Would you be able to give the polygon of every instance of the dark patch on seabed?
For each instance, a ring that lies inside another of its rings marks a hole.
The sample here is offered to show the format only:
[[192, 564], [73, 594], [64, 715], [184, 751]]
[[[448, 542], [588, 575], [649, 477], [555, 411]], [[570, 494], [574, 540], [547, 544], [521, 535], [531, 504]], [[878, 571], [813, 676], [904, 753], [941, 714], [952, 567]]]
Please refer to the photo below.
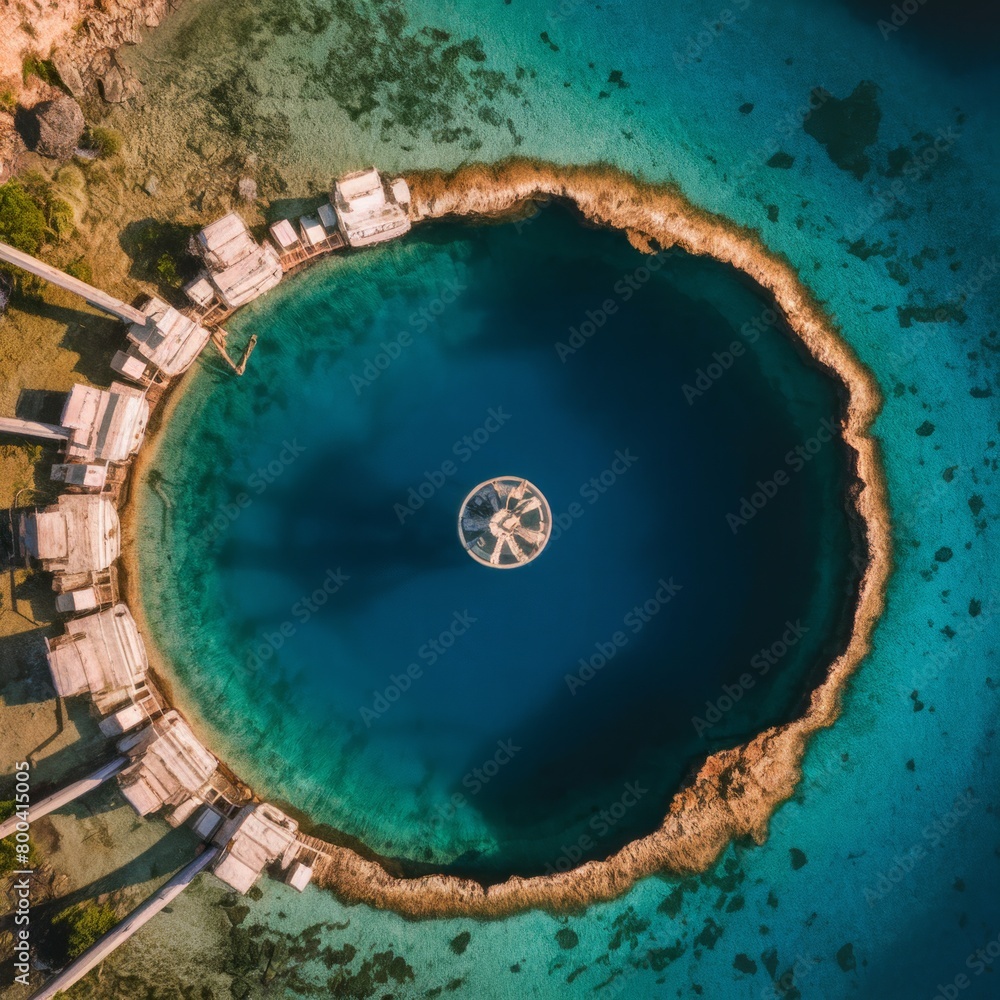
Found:
[[851, 173], [860, 181], [868, 171], [872, 163], [864, 151], [876, 141], [881, 114], [877, 101], [878, 87], [870, 81], [861, 81], [847, 98], [839, 99], [821, 87], [814, 89], [810, 96], [811, 114], [803, 121], [803, 129], [825, 148], [832, 161], [841, 169]]
[[[352, 121], [376, 126], [383, 141], [431, 141], [444, 144], [455, 143], [472, 153], [484, 144], [478, 134], [484, 127], [509, 132], [515, 147], [523, 142], [511, 117], [497, 109], [498, 98], [522, 108], [529, 105], [519, 81], [535, 73], [518, 66], [513, 74], [491, 67], [482, 39], [477, 34], [459, 38], [436, 26], [413, 27], [404, 3], [388, 0], [377, 5], [341, 0], [328, 9], [319, 5], [270, 0], [240, 21], [241, 57], [207, 94], [217, 122], [261, 152], [280, 149], [290, 136], [287, 116], [260, 111], [262, 92], [253, 81], [253, 63], [265, 58], [278, 38], [298, 36], [304, 46], [315, 48], [317, 39], [328, 38], [331, 42], [326, 54], [311, 62], [295, 56], [304, 74], [300, 95], [304, 104], [319, 98], [333, 99]], [[476, 128], [466, 123], [474, 117]]]

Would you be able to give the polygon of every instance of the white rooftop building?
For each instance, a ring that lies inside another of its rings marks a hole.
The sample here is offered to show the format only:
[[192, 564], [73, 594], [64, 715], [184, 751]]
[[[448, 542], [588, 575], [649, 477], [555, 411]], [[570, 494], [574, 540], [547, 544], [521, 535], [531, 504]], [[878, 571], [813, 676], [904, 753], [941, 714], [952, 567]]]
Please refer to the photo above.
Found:
[[118, 777], [122, 793], [140, 816], [145, 816], [166, 807], [172, 809], [167, 818], [172, 825], [183, 823], [203, 802], [202, 793], [207, 783], [218, 767], [218, 761], [196, 738], [188, 725], [175, 710], [171, 710], [139, 731], [126, 736], [118, 742], [118, 749], [134, 760]]
[[318, 206], [317, 213], [321, 223], [329, 235], [337, 233], [339, 228], [337, 216], [331, 203], [327, 201]]
[[67, 614], [73, 614], [96, 610], [101, 602], [100, 595], [97, 587], [89, 586], [80, 589], [61, 593], [56, 596], [55, 603], [57, 612]]
[[269, 231], [272, 239], [279, 250], [283, 253], [290, 251], [301, 245], [301, 239], [291, 222], [287, 219], [282, 219], [271, 225]]
[[227, 310], [236, 309], [274, 287], [280, 282], [283, 273], [276, 250], [269, 244], [260, 245], [253, 238], [242, 218], [234, 211], [206, 227], [191, 242], [191, 251], [201, 258], [206, 268], [205, 278], [214, 288], [219, 300]]
[[46, 640], [48, 660], [54, 686], [58, 697], [71, 697], [89, 692], [102, 716], [117, 710], [137, 696], [144, 696], [148, 659], [141, 636], [127, 607], [119, 602], [115, 607], [66, 622], [65, 634]]
[[104, 497], [89, 495], [62, 495], [56, 504], [41, 511], [21, 515], [20, 538], [23, 551], [40, 562], [43, 569], [59, 574], [88, 576], [108, 568], [120, 553], [120, 528], [117, 513], [111, 503]]
[[380, 242], [400, 236], [407, 232], [411, 226], [408, 214], [410, 195], [406, 181], [401, 177], [387, 183], [373, 166], [369, 169], [349, 174], [336, 181], [332, 200], [344, 237], [351, 246], [358, 247]]
[[221, 880], [244, 895], [254, 884], [267, 865], [280, 859], [283, 869], [292, 863], [299, 848], [297, 841], [298, 823], [273, 806], [264, 802], [255, 806], [247, 806], [235, 818], [224, 825], [216, 836], [216, 842], [227, 845], [213, 871]]
[[300, 230], [302, 242], [310, 246], [317, 246], [323, 243], [327, 238], [327, 233], [318, 216], [302, 216], [300, 219]]
[[303, 892], [313, 877], [313, 869], [311, 865], [296, 861], [291, 867], [286, 882], [298, 891]]
[[125, 462], [137, 453], [142, 442], [149, 418], [149, 406], [141, 389], [114, 381], [107, 391], [79, 384], [73, 387], [66, 400], [60, 421], [61, 425], [71, 432], [66, 445], [66, 457], [69, 462], [87, 464]]
[[134, 381], [145, 384], [158, 371], [169, 378], [175, 377], [188, 369], [208, 342], [211, 333], [196, 321], [153, 295], [142, 309], [148, 318], [146, 324], [132, 323], [127, 334], [130, 345], [126, 352], [117, 352], [111, 363], [112, 369]]

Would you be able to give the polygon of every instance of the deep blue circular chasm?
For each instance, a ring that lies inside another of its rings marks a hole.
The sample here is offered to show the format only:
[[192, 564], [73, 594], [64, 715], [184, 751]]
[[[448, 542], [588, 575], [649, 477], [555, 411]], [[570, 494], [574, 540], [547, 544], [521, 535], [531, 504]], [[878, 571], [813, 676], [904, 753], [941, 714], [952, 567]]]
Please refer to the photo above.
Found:
[[[384, 313], [410, 317], [442, 290], [400, 303], [370, 301], [349, 349], [331, 347], [330, 312], [344, 274], [336, 271], [295, 312], [296, 338], [281, 337], [281, 304], [246, 324], [260, 334], [254, 425], [240, 428], [241, 445], [266, 468], [284, 438], [303, 449], [214, 544], [227, 624], [243, 657], [284, 621], [300, 622], [252, 685], [261, 716], [295, 710], [305, 731], [336, 719], [353, 762], [387, 785], [381, 800], [391, 804], [394, 759], [402, 777], [417, 758], [482, 815], [499, 846], [491, 854], [469, 850], [443, 867], [486, 880], [549, 871], [607, 853], [656, 827], [685, 774], [699, 758], [793, 715], [812, 681], [840, 647], [855, 584], [845, 495], [850, 474], [847, 448], [827, 433], [840, 414], [839, 388], [777, 324], [745, 325], [769, 314], [765, 299], [727, 266], [675, 253], [650, 262], [616, 233], [585, 229], [555, 211], [525, 228], [440, 226], [412, 236], [406, 265], [465, 248], [454, 302], [402, 327], [412, 334], [397, 352]], [[544, 490], [559, 525], [542, 557], [524, 568], [496, 573], [468, 559], [455, 538], [457, 510], [471, 486], [496, 474], [524, 476]], [[314, 592], [332, 570], [347, 580], [304, 624], [286, 596]], [[308, 384], [330, 373], [286, 356], [304, 348], [332, 357], [339, 379], [324, 392]], [[371, 845], [418, 867], [435, 852], [418, 850], [416, 840]], [[342, 803], [342, 812], [313, 817], [352, 833], [350, 814], [364, 803]], [[284, 580], [271, 605], [260, 594], [260, 567]], [[392, 269], [392, 246], [367, 254], [358, 266]], [[369, 366], [387, 346], [397, 357], [374, 378]], [[432, 828], [448, 827], [448, 799], [437, 805]], [[212, 391], [248, 391], [235, 382]]]

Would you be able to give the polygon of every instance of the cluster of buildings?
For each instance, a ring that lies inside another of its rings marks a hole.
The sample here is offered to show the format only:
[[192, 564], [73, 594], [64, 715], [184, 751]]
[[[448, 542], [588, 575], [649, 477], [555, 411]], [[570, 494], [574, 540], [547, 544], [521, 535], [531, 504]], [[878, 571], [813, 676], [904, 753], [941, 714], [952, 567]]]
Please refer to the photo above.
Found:
[[171, 379], [187, 370], [212, 336], [212, 332], [234, 311], [275, 287], [285, 274], [314, 259], [344, 247], [362, 247], [402, 236], [410, 229], [410, 191], [404, 178], [387, 180], [374, 167], [346, 175], [335, 182], [329, 199], [318, 207], [315, 215], [299, 217], [297, 226], [288, 218], [271, 225], [268, 239], [258, 244], [241, 217], [235, 211], [212, 223], [191, 239], [190, 251], [202, 263], [198, 275], [182, 289], [190, 305], [180, 310], [152, 296], [142, 308], [142, 317], [130, 323], [127, 334], [128, 346], [113, 357], [112, 370], [139, 385]]
[[[161, 813], [170, 825], [189, 824], [202, 840], [218, 849], [213, 871], [227, 884], [244, 894], [267, 868], [301, 891], [308, 884], [317, 855], [314, 843], [299, 834], [297, 822], [270, 804], [260, 803], [197, 738], [186, 721], [166, 701], [156, 687], [141, 634], [127, 606], [119, 600], [115, 565], [121, 550], [121, 530], [116, 507], [119, 488], [141, 446], [159, 388], [189, 368], [226, 315], [277, 285], [282, 276], [305, 262], [342, 247], [361, 247], [399, 236], [410, 228], [408, 187], [403, 179], [386, 180], [374, 168], [342, 177], [315, 215], [273, 224], [268, 242], [258, 243], [235, 212], [205, 227], [191, 242], [203, 269], [184, 290], [191, 305], [180, 309], [152, 296], [142, 307], [131, 306], [0, 243], [0, 258], [56, 283], [127, 322], [127, 346], [115, 355], [111, 367], [122, 379], [104, 390], [77, 384], [66, 396], [58, 425], [0, 417], [0, 432], [58, 442], [62, 453], [50, 476], [65, 487], [54, 504], [21, 513], [17, 534], [22, 558], [51, 575], [58, 613], [65, 616], [63, 633], [46, 641], [48, 665], [58, 697], [89, 697], [104, 735], [116, 741], [119, 759], [105, 777], [115, 777], [124, 796], [140, 816]], [[52, 802], [64, 803], [66, 794], [56, 793]]]

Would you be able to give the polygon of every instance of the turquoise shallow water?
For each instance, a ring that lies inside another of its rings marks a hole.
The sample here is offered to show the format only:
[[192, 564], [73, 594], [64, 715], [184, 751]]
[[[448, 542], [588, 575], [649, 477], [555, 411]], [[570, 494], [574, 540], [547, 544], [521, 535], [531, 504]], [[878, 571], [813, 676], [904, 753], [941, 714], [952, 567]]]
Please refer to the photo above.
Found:
[[[284, 288], [230, 325], [233, 336], [262, 338], [247, 377], [219, 379], [207, 368], [171, 418], [146, 509], [144, 589], [170, 658], [229, 761], [255, 786], [387, 855], [493, 878], [569, 867], [655, 829], [689, 764], [795, 712], [813, 675], [841, 648], [855, 584], [846, 501], [848, 454], [835, 436], [841, 403], [838, 384], [807, 361], [786, 330], [758, 322], [768, 303], [727, 268], [678, 254], [655, 258], [652, 271], [621, 234], [594, 232], [555, 209], [530, 224], [474, 230], [439, 225], [397, 245], [335, 261]], [[462, 553], [455, 530], [459, 505], [476, 483], [513, 469], [542, 487], [557, 521], [545, 557], [515, 573], [489, 572]]]
[[[310, 97], [305, 78], [334, 42], [345, 52], [345, 29], [331, 23], [324, 38], [291, 35], [263, 44], [253, 70], [260, 110], [288, 114], [292, 146], [270, 155], [280, 170], [294, 159], [324, 184], [331, 173], [374, 160], [386, 167], [456, 165], [467, 157], [494, 158], [514, 152], [568, 162], [605, 159], [652, 178], [675, 180], [693, 201], [759, 230], [770, 247], [787, 255], [877, 376], [887, 400], [876, 428], [885, 452], [896, 537], [896, 571], [875, 647], [847, 692], [842, 719], [811, 746], [800, 791], [777, 815], [765, 846], [731, 849], [711, 877], [681, 881], [648, 879], [621, 899], [560, 921], [538, 913], [483, 926], [455, 920], [414, 925], [361, 907], [347, 910], [315, 890], [300, 898], [269, 882], [249, 919], [294, 932], [318, 922], [321, 941], [358, 950], [345, 969], [354, 977], [389, 947], [413, 968], [391, 991], [409, 997], [459, 981], [456, 993], [469, 996], [773, 996], [782, 981], [802, 997], [933, 997], [949, 986], [965, 997], [995, 996], [996, 975], [974, 957], [999, 936], [997, 787], [996, 544], [997, 336], [995, 68], [982, 58], [954, 59], [955, 43], [920, 27], [929, 5], [898, 32], [883, 39], [875, 7], [752, 2], [702, 46], [697, 34], [722, 11], [706, 4], [577, 4], [554, 20], [555, 4], [516, 2], [509, 4], [406, 5], [410, 25], [481, 37], [485, 62], [462, 62], [463, 91], [437, 94], [480, 146], [472, 150], [425, 118], [410, 133], [402, 123], [407, 93], [428, 94], [429, 74], [361, 90], [379, 101], [379, 114], [349, 113], [330, 95]], [[800, 123], [813, 86], [845, 99], [865, 79], [877, 84], [878, 121], [862, 178], [839, 167]], [[189, 57], [214, 67], [247, 62], [239, 16], [255, 17], [256, 4], [188, 4]], [[179, 119], [202, 107], [215, 72], [165, 85], [168, 36], [139, 51], [149, 93], [202, 94], [178, 103]], [[524, 93], [497, 89], [476, 70], [503, 71]], [[318, 959], [301, 970], [310, 982], [326, 983], [331, 971]], [[472, 940], [460, 956], [448, 944], [463, 930]], [[946, 149], [905, 168], [938, 138]], [[990, 26], [980, 20], [964, 30], [981, 38]], [[197, 28], [213, 9], [217, 30]], [[370, 14], [376, 8], [353, 3], [342, 9]]]

